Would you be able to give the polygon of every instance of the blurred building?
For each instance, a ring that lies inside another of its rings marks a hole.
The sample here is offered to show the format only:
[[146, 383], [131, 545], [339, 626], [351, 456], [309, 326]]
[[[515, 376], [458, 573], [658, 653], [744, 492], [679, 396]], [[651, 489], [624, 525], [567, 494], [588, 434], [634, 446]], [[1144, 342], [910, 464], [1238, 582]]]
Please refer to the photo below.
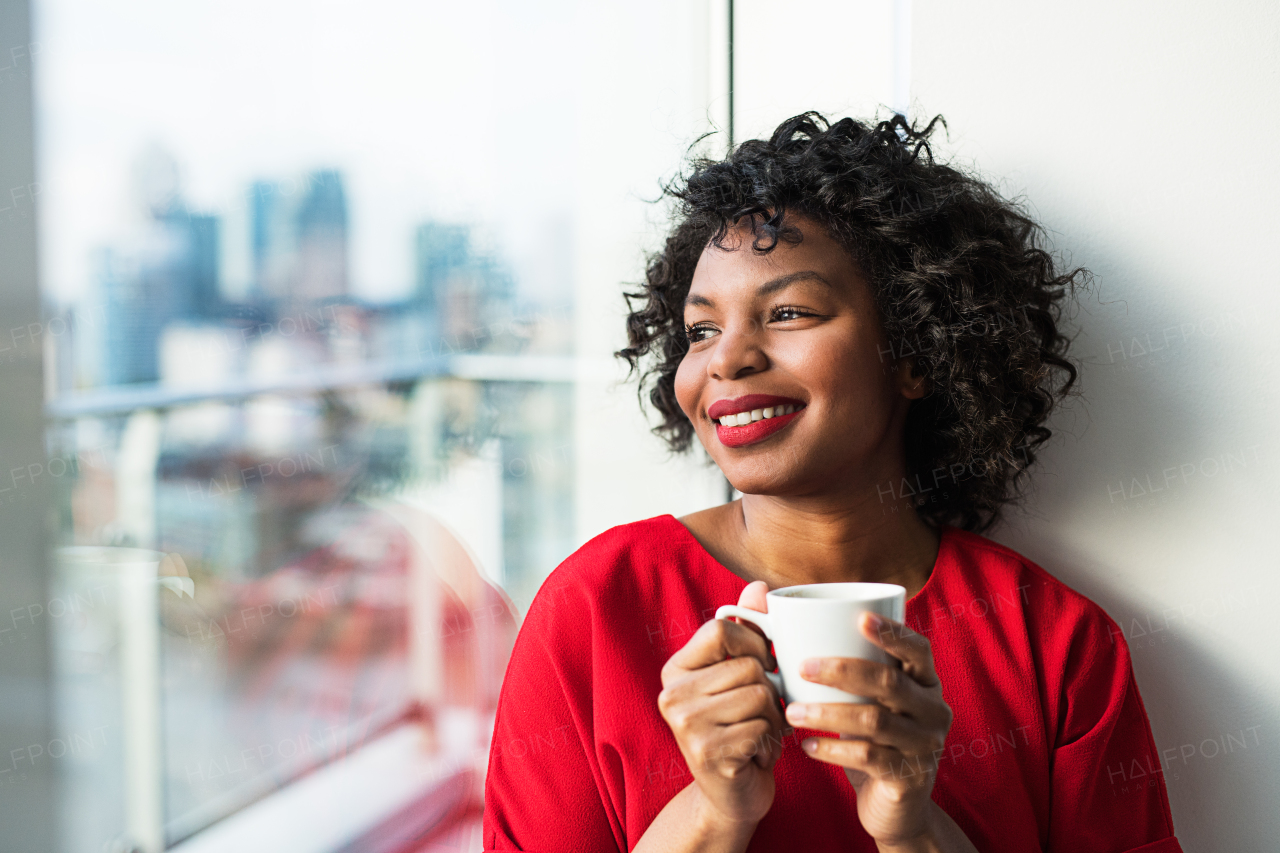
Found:
[[290, 305], [327, 300], [345, 296], [349, 293], [348, 245], [349, 223], [345, 188], [341, 174], [335, 170], [318, 170], [295, 182], [256, 181], [250, 189], [250, 225], [255, 296], [265, 300]]
[[297, 278], [293, 295], [295, 299], [316, 301], [348, 295], [348, 217], [346, 197], [339, 172], [328, 170], [313, 173], [308, 181], [308, 190], [296, 214], [297, 242]]
[[[271, 373], [361, 361], [367, 358], [408, 359], [450, 352], [521, 351], [534, 333], [516, 317], [514, 281], [506, 266], [468, 224], [427, 221], [414, 234], [414, 286], [408, 300], [374, 306], [352, 296], [349, 260], [350, 219], [344, 175], [333, 169], [315, 170], [293, 179], [254, 181], [246, 190], [243, 216], [233, 215], [226, 229], [218, 216], [190, 211], [180, 189], [175, 162], [162, 151], [146, 151], [134, 176], [141, 224], [124, 240], [99, 250], [95, 259], [96, 292], [90, 306], [103, 321], [93, 336], [93, 352], [77, 385], [114, 385], [153, 382], [187, 386], [198, 375], [206, 385], [213, 379], [255, 378], [268, 362], [254, 353], [263, 346], [293, 353], [288, 366], [272, 368]], [[245, 258], [246, 285], [231, 299], [219, 265], [222, 257]], [[236, 352], [228, 367], [221, 351], [206, 359], [209, 342], [224, 336]]]
[[159, 375], [159, 341], [164, 328], [175, 321], [212, 318], [222, 306], [218, 290], [218, 222], [214, 216], [192, 214], [180, 206], [152, 214], [135, 246], [100, 250], [95, 263], [104, 327], [100, 383], [108, 385], [158, 381]]
[[414, 302], [431, 320], [436, 335], [423, 350], [431, 353], [482, 349], [486, 341], [493, 337], [496, 324], [510, 319], [514, 292], [512, 278], [494, 256], [474, 248], [471, 229], [465, 225], [428, 222], [418, 227], [415, 240], [416, 276]]

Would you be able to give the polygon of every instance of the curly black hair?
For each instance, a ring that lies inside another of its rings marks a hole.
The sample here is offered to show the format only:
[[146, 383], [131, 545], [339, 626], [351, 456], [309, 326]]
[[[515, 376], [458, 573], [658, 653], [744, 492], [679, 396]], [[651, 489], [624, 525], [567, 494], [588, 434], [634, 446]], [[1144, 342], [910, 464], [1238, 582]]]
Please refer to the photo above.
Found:
[[650, 256], [641, 290], [627, 293], [629, 346], [615, 353], [639, 373], [642, 408], [645, 393], [664, 420], [654, 429], [676, 453], [689, 449], [695, 429], [677, 404], [673, 378], [689, 345], [683, 323], [684, 304], [699, 257], [710, 243], [719, 247], [732, 225], [751, 222], [754, 252], [769, 253], [780, 241], [798, 242], [802, 236], [785, 218], [794, 213], [821, 224], [852, 256], [872, 288], [889, 345], [882, 358], [914, 360], [914, 375], [926, 376], [930, 391], [910, 407], [905, 427], [907, 480], [888, 491], [910, 496], [922, 520], [982, 532], [996, 522], [1003, 506], [1019, 496], [1022, 477], [1051, 433], [1044, 424], [1056, 401], [1071, 391], [1078, 372], [1066, 355], [1070, 339], [1059, 330], [1063, 309], [1090, 274], [1085, 269], [1061, 270], [1044, 246], [1044, 234], [1019, 203], [1005, 199], [983, 180], [935, 160], [928, 139], [942, 121], [941, 116], [919, 129], [900, 115], [872, 124], [845, 118], [833, 123], [814, 111], [785, 120], [768, 139], [743, 141], [724, 160], [694, 159], [690, 171], [666, 184], [663, 195], [676, 203], [677, 220], [662, 249]]

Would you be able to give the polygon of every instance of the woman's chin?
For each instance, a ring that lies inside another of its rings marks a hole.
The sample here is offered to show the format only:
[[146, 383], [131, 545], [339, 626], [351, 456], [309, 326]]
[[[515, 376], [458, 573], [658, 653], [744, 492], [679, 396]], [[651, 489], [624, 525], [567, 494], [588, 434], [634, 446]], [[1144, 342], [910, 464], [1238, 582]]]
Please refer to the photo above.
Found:
[[776, 476], [762, 476], [758, 474], [739, 474], [735, 472], [731, 474], [726, 474], [726, 478], [736, 491], [743, 495], [779, 497], [791, 496], [804, 491], [803, 484], [796, 481], [793, 477], [780, 475]]

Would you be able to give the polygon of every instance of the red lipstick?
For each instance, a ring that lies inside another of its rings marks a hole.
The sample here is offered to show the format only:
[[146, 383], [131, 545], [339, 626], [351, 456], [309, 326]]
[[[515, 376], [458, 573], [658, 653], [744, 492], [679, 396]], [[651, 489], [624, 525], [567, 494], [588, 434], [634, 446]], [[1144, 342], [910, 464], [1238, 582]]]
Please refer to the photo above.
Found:
[[[716, 424], [717, 437], [726, 447], [740, 447], [759, 442], [789, 425], [803, 410], [805, 404], [800, 400], [772, 395], [754, 394], [738, 398], [715, 401], [708, 409], [708, 415]], [[758, 409], [781, 409], [790, 406], [797, 410], [789, 414], [778, 414], [737, 426], [725, 426], [718, 422], [721, 418]]]

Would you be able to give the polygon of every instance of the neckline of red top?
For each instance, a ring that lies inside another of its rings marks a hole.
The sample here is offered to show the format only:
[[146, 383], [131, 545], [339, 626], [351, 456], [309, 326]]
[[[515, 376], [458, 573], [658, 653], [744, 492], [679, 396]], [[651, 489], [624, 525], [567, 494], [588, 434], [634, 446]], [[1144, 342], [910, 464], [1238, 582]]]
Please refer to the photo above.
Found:
[[[948, 525], [944, 525], [939, 528], [940, 541], [937, 556], [926, 582], [916, 594], [905, 602], [908, 613], [923, 605], [917, 604], [933, 594], [933, 589], [943, 582], [935, 580], [939, 575], [939, 569], [950, 559], [951, 551], [954, 546], [953, 539], [958, 529]], [[690, 530], [673, 515], [669, 513], [659, 517], [679, 529], [677, 533], [700, 552], [704, 560], [717, 568], [739, 583], [742, 589], [749, 583], [718, 561], [693, 534]]]

